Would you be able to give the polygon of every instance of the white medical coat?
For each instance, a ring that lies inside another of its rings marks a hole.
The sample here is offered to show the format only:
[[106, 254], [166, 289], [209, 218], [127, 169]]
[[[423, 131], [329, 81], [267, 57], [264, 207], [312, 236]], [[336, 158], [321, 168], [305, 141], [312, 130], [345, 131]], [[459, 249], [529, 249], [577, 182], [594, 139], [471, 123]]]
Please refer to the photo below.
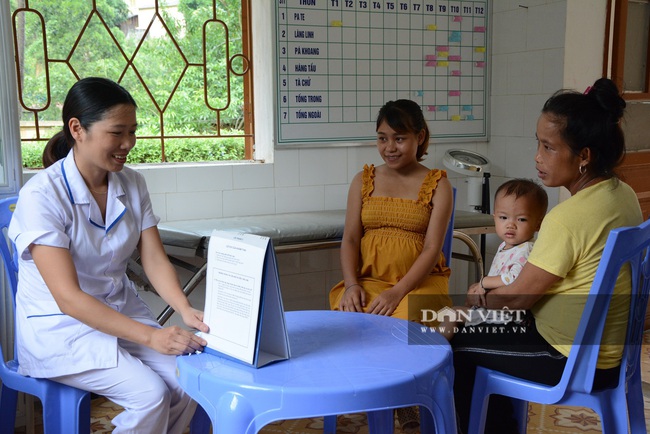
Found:
[[149, 195], [142, 175], [126, 167], [122, 171], [108, 174], [108, 191], [105, 223], [96, 203], [78, 171], [72, 150], [65, 159], [59, 161], [36, 175], [22, 188], [9, 229], [9, 236], [15, 242], [19, 256], [19, 278], [16, 302], [17, 346], [21, 374], [36, 377], [53, 377], [77, 373], [92, 369], [116, 367], [117, 363], [117, 338], [96, 330], [61, 312], [36, 267], [29, 250], [31, 244], [54, 246], [69, 249], [76, 268], [81, 289], [109, 307], [145, 324], [157, 326], [154, 316], [146, 304], [138, 297], [136, 288], [126, 275], [127, 261], [136, 248], [142, 231], [157, 224], [159, 219], [153, 214]]

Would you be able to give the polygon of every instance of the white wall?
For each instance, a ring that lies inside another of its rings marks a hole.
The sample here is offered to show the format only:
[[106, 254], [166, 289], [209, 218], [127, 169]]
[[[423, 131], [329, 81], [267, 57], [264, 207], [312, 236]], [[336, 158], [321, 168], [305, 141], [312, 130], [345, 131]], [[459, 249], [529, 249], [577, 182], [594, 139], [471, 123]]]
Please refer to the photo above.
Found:
[[[585, 87], [599, 77], [602, 58], [605, 0], [500, 0], [492, 2], [491, 117], [489, 143], [432, 144], [425, 164], [430, 167], [442, 167], [442, 157], [448, 148], [470, 149], [487, 155], [491, 162], [492, 190], [505, 180], [514, 177], [536, 177], [533, 160], [536, 146], [534, 137], [536, 121], [543, 102], [555, 91], [563, 87]], [[272, 123], [267, 122], [258, 134], [257, 148], [267, 163], [210, 165], [172, 165], [164, 167], [139, 167], [148, 181], [155, 209], [163, 221], [344, 208], [348, 185], [354, 174], [366, 163], [381, 163], [374, 147], [353, 147], [278, 149], [272, 152]], [[466, 187], [459, 175], [448, 173], [458, 190], [460, 204], [466, 202]], [[258, 64], [256, 82], [272, 83], [271, 69]], [[267, 96], [255, 104], [264, 113], [272, 109], [272, 101]], [[552, 205], [558, 202], [558, 191], [550, 191]]]
[[[492, 31], [491, 58], [491, 135], [489, 143], [432, 144], [425, 165], [442, 168], [442, 157], [447, 149], [460, 148], [472, 150], [487, 156], [491, 163], [491, 194], [505, 180], [515, 177], [537, 178], [534, 165], [536, 122], [544, 102], [556, 90], [566, 87], [584, 89], [601, 75], [606, 0], [493, 0], [490, 27]], [[354, 175], [366, 163], [381, 163], [374, 147], [341, 147], [328, 149], [316, 148], [275, 150], [272, 164], [211, 166], [193, 168], [141, 169], [147, 178], [156, 210], [164, 220], [172, 220], [344, 208], [348, 185]], [[337, 250], [284, 255], [278, 256], [282, 289], [287, 309], [308, 308], [327, 308], [327, 291], [340, 277]], [[453, 292], [463, 292], [467, 286], [468, 263], [454, 260], [451, 287]], [[460, 175], [448, 173], [458, 191], [457, 206], [466, 204], [466, 185]], [[498, 242], [497, 236], [489, 235], [486, 263], [490, 263]], [[551, 207], [560, 200], [560, 189], [548, 189]], [[463, 250], [460, 243], [455, 249]]]
[[[172, 168], [146, 167], [137, 168], [146, 176], [155, 211], [165, 221], [279, 213], [286, 212], [337, 209], [345, 209], [348, 187], [353, 177], [366, 163], [380, 164], [381, 160], [374, 146], [329, 149], [319, 148], [276, 150], [273, 164], [198, 165]], [[285, 310], [312, 309], [329, 309], [327, 298], [329, 289], [341, 279], [338, 248], [308, 252], [278, 254], [278, 262]], [[487, 143], [432, 145], [425, 163], [428, 167], [443, 167], [442, 159], [447, 149], [460, 147], [486, 154]], [[463, 181], [450, 172], [451, 181], [458, 189], [458, 205], [466, 203], [466, 191]], [[458, 263], [459, 274], [467, 274], [466, 263]], [[458, 288], [467, 288], [464, 279]], [[204, 291], [202, 284], [196, 291]]]
[[[555, 91], [564, 87], [585, 88], [601, 75], [606, 0], [494, 0], [492, 4], [491, 85], [491, 135], [489, 143], [432, 144], [425, 165], [443, 168], [442, 159], [447, 149], [460, 148], [472, 150], [487, 156], [491, 162], [491, 193], [505, 180], [515, 177], [537, 178], [534, 166], [536, 121], [544, 101]], [[268, 163], [150, 167], [138, 167], [147, 179], [155, 210], [164, 221], [345, 208], [348, 184], [365, 163], [381, 163], [374, 147], [351, 147], [284, 149], [273, 151], [272, 122], [261, 124], [258, 117], [258, 154]], [[278, 258], [285, 309], [317, 308], [328, 309], [327, 292], [341, 276], [337, 249], [313, 252], [282, 254]], [[259, 66], [270, 61], [271, 50], [257, 50], [256, 55], [256, 83], [266, 83], [272, 89], [272, 68]], [[466, 290], [468, 268], [465, 262], [453, 261], [452, 292]], [[270, 23], [261, 18], [273, 16], [269, 5], [260, 0], [257, 7], [268, 8], [256, 22], [257, 37], [269, 42]], [[466, 184], [460, 175], [448, 173], [458, 190], [457, 207], [466, 203]], [[270, 97], [256, 92], [256, 109], [263, 113], [272, 112], [273, 102]], [[486, 263], [490, 263], [498, 242], [497, 236], [489, 235]], [[559, 189], [549, 189], [550, 207], [560, 200]]]
[[[259, 122], [264, 116], [258, 116], [256, 152], [272, 163], [145, 167], [138, 168], [147, 177], [155, 209], [164, 221], [230, 216], [344, 208], [348, 184], [363, 164], [381, 162], [374, 147], [353, 147], [277, 149], [272, 154], [272, 122]], [[442, 158], [446, 150], [452, 148], [470, 149], [487, 155], [491, 161], [493, 189], [508, 177], [535, 177], [533, 157], [536, 145], [534, 138], [535, 126], [540, 109], [547, 96], [565, 85], [565, 75], [577, 76], [567, 65], [572, 64], [565, 61], [565, 25], [568, 9], [590, 8], [593, 3], [606, 3], [606, 0], [501, 0], [492, 2], [491, 138], [489, 143], [432, 144], [426, 164], [431, 167], [442, 167]], [[259, 64], [267, 50], [257, 50], [256, 55], [256, 83], [272, 84], [272, 69]], [[273, 108], [271, 99], [256, 92], [256, 110], [266, 113]], [[466, 202], [466, 188], [457, 175], [450, 173], [450, 177], [458, 188], [459, 203]], [[597, 76], [593, 75], [582, 80], [588, 84]], [[556, 202], [558, 193], [552, 193]], [[600, 40], [597, 45], [603, 50]], [[518, 6], [525, 3], [527, 8]]]
[[[602, 75], [605, 18], [607, 0], [493, 0], [491, 14], [491, 114], [489, 142], [442, 144], [431, 143], [425, 165], [441, 168], [445, 151], [454, 148], [470, 149], [487, 156], [491, 163], [491, 194], [507, 179], [518, 177], [537, 178], [534, 166], [536, 121], [544, 101], [555, 91], [562, 88], [584, 89]], [[266, 114], [273, 112], [273, 96], [256, 91], [256, 156], [265, 163], [197, 164], [193, 165], [137, 166], [147, 179], [155, 211], [163, 221], [168, 221], [345, 208], [349, 182], [365, 163], [381, 163], [374, 146], [354, 147], [273, 149], [273, 119]], [[328, 308], [327, 295], [329, 290], [341, 277], [338, 249], [312, 252], [281, 254], [278, 258], [283, 296], [286, 310]], [[273, 66], [270, 40], [272, 9], [268, 0], [252, 0], [260, 12], [256, 16], [254, 26], [261, 49], [255, 52], [255, 82], [268, 90], [273, 88]], [[457, 293], [466, 291], [470, 274], [467, 262], [454, 260], [450, 291]], [[449, 177], [458, 191], [457, 208], [462, 208], [467, 202], [467, 187], [461, 175], [450, 172]], [[485, 263], [490, 264], [499, 241], [495, 235], [488, 235]], [[548, 189], [550, 207], [567, 196], [559, 189]], [[192, 297], [198, 308], [202, 302], [204, 288], [200, 286]], [[463, 252], [464, 246], [455, 242], [453, 250]]]
[[[602, 75], [602, 70], [607, 0], [535, 0], [525, 1], [507, 0], [493, 2], [492, 86], [491, 105], [492, 121], [492, 134], [488, 149], [488, 155], [492, 163], [494, 178], [492, 191], [505, 180], [514, 177], [527, 177], [535, 179], [534, 159], [536, 144], [534, 136], [537, 118], [545, 100], [554, 92], [563, 88], [584, 89]], [[568, 196], [565, 189], [548, 188], [550, 208]], [[494, 252], [499, 242], [496, 236], [488, 236], [488, 252]], [[490, 255], [485, 262], [492, 261]]]

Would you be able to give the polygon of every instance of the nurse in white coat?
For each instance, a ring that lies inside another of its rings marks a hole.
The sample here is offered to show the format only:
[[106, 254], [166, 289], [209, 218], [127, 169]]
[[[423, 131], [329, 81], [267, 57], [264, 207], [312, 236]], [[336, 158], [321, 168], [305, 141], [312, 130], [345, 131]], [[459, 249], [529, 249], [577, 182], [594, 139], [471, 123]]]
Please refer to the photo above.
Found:
[[100, 77], [79, 80], [70, 90], [63, 106], [64, 129], [47, 143], [43, 158], [46, 169], [34, 176], [21, 190], [9, 231], [19, 253], [19, 282], [16, 300], [17, 342], [21, 374], [50, 379], [102, 395], [126, 409], [114, 419], [115, 433], [183, 433], [197, 406], [179, 387], [175, 374], [175, 356], [200, 350], [207, 343], [192, 332], [176, 326], [161, 328], [148, 307], [138, 296], [135, 286], [126, 276], [127, 261], [137, 247], [147, 276], [158, 293], [181, 317], [189, 328], [208, 331], [201, 311], [193, 309], [182, 291], [176, 272], [166, 256], [157, 228], [158, 219], [153, 213], [143, 176], [124, 166], [136, 139], [136, 103], [128, 92], [115, 82]]

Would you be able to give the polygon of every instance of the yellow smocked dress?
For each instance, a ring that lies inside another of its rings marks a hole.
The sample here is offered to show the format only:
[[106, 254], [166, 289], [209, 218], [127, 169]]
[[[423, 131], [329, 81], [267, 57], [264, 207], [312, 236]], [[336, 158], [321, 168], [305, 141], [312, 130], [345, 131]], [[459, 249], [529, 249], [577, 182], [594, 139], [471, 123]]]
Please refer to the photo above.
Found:
[[[447, 176], [445, 171], [434, 169], [427, 174], [420, 188], [417, 200], [388, 197], [373, 197], [375, 170], [374, 165], [365, 165], [362, 177], [362, 207], [361, 216], [363, 231], [360, 247], [360, 266], [358, 282], [366, 292], [366, 308], [377, 295], [391, 288], [406, 274], [421, 252], [432, 209], [431, 200], [440, 178]], [[392, 316], [415, 321], [421, 321], [420, 309], [432, 309], [436, 311], [443, 307], [452, 305], [448, 292], [450, 270], [442, 253], [436, 265], [427, 278], [401, 301]], [[336, 311], [345, 289], [343, 280], [330, 291], [330, 307]]]

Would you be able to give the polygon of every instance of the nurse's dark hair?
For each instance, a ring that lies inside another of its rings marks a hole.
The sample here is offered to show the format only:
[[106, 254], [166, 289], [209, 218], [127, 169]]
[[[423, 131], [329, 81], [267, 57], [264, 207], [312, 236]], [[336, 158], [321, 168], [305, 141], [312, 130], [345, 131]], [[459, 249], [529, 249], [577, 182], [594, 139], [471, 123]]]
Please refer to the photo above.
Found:
[[557, 92], [547, 100], [543, 107], [542, 112], [550, 117], [551, 121], [560, 127], [561, 135], [576, 155], [586, 148], [590, 149], [592, 157], [587, 169], [592, 175], [609, 177], [615, 176], [614, 170], [623, 160], [626, 148], [624, 135], [621, 124], [626, 104], [614, 82], [606, 78], [599, 79], [583, 93], [569, 90], [561, 90]]
[[430, 137], [430, 132], [421, 108], [415, 101], [404, 99], [394, 101], [388, 101], [379, 111], [376, 123], [376, 130], [378, 130], [382, 122], [386, 122], [393, 130], [400, 134], [409, 133], [418, 134], [424, 130], [424, 140], [418, 147], [416, 155], [419, 162], [427, 153]]
[[63, 129], [49, 140], [44, 149], [42, 159], [44, 167], [48, 167], [66, 156], [75, 142], [68, 125], [70, 119], [77, 118], [85, 130], [91, 127], [94, 123], [103, 119], [108, 111], [118, 105], [126, 104], [137, 107], [136, 102], [127, 90], [117, 83], [109, 79], [97, 77], [88, 77], [77, 81], [68, 92], [62, 108]]

